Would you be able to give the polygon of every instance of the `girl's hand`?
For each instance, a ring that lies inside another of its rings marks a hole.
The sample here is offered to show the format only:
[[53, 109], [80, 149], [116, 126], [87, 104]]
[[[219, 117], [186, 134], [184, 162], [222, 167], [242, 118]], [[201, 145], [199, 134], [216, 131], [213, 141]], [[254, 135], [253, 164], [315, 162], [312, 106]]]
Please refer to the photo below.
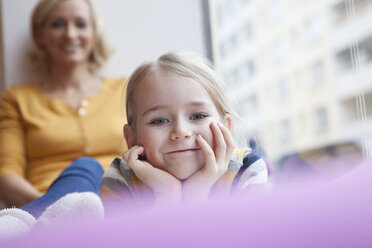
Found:
[[215, 146], [214, 152], [207, 142], [200, 134], [197, 138], [197, 142], [201, 149], [204, 155], [205, 162], [202, 168], [183, 183], [183, 201], [198, 200], [207, 200], [211, 189], [214, 185], [228, 169], [228, 165], [235, 146], [233, 138], [229, 130], [221, 123], [211, 123], [210, 127], [214, 136]]
[[182, 198], [182, 186], [180, 181], [172, 175], [167, 172], [157, 168], [153, 166], [149, 163], [145, 161], [140, 160], [139, 156], [144, 153], [144, 148], [141, 146], [132, 146], [128, 151], [123, 154], [123, 159], [133, 171], [138, 178], [148, 186], [152, 189], [155, 197], [155, 204], [169, 203], [177, 205], [181, 202]]

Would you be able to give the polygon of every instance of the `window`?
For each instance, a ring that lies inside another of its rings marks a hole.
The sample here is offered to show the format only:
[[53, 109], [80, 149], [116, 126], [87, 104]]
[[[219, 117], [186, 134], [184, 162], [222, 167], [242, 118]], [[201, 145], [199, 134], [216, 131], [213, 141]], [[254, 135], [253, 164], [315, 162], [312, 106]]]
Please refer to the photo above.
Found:
[[240, 105], [239, 103], [241, 109], [240, 114], [243, 118], [253, 114], [257, 112], [257, 97], [253, 95], [254, 96], [250, 96], [246, 97], [245, 101], [242, 101]]
[[241, 79], [245, 81], [245, 82], [249, 81], [250, 78], [254, 76], [254, 66], [252, 61], [250, 59], [242, 64], [240, 68], [241, 71], [240, 76], [241, 74]]
[[[220, 56], [221, 71], [228, 70], [232, 73], [235, 69], [241, 83], [238, 87], [248, 87], [253, 80], [255, 87], [250, 90], [249, 98], [253, 97], [261, 104], [252, 105], [248, 99], [239, 103], [247, 106], [239, 109], [250, 109], [249, 105], [255, 107], [261, 121], [254, 129], [266, 150], [268, 157], [274, 163], [289, 154], [323, 147], [330, 142], [352, 139], [365, 144], [372, 144], [372, 129], [368, 128], [361, 133], [361, 119], [372, 127], [372, 27], [370, 20], [372, 13], [372, 0], [332, 1], [323, 1], [249, 0], [249, 5], [256, 6], [249, 19], [229, 18], [224, 19], [223, 33], [229, 33], [228, 26], [232, 34], [240, 33], [238, 45], [229, 45], [228, 59]], [[233, 9], [230, 16], [241, 16], [245, 10], [241, 7]], [[241, 112], [249, 116], [253, 111]], [[232, 100], [242, 93], [238, 91]]]
[[336, 61], [337, 71], [341, 71], [350, 70], [352, 69], [352, 62], [351, 53], [348, 47], [345, 47], [343, 50], [336, 54]]
[[289, 88], [288, 83], [285, 79], [281, 79], [278, 83], [277, 87], [278, 89], [278, 100], [279, 102], [283, 102], [287, 100], [288, 100], [289, 94]]
[[354, 111], [357, 109], [356, 100], [353, 98], [349, 99], [347, 99], [342, 102], [341, 105], [342, 120], [346, 123], [349, 124], [355, 122], [357, 122], [358, 118], [358, 114], [357, 111]]
[[306, 36], [306, 41], [310, 44], [315, 42], [319, 40], [322, 36], [323, 30], [322, 30], [324, 25], [321, 21], [321, 20], [318, 16], [314, 16], [307, 20], [305, 24]]
[[291, 140], [291, 125], [289, 120], [285, 120], [281, 122], [280, 127], [281, 127], [280, 132], [280, 140], [282, 145], [284, 145], [288, 144]]
[[284, 62], [288, 57], [289, 51], [289, 43], [287, 38], [283, 37], [279, 39], [274, 41], [272, 45], [272, 49], [273, 59], [276, 63], [276, 64], [280, 64]]
[[311, 80], [311, 85], [316, 88], [320, 86], [324, 83], [324, 71], [323, 62], [319, 61], [315, 63], [311, 66], [311, 76], [310, 74]]
[[272, 22], [280, 20], [285, 14], [285, 1], [283, 0], [270, 0], [268, 6], [268, 15]]
[[363, 64], [372, 63], [372, 36], [360, 42], [359, 47], [360, 59], [360, 63]]
[[315, 112], [315, 129], [316, 133], [325, 133], [328, 129], [328, 122], [327, 111], [325, 107], [320, 107], [322, 108], [318, 108]]

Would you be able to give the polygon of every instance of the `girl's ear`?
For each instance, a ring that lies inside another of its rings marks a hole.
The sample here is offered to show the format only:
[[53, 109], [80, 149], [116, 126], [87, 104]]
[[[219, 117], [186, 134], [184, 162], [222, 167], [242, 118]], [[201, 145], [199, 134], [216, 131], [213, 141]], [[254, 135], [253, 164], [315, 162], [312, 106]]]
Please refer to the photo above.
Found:
[[224, 117], [222, 122], [225, 127], [229, 129], [229, 131], [232, 131], [232, 118], [230, 114], [226, 114]]
[[126, 124], [125, 124], [123, 128], [124, 137], [126, 141], [128, 148], [129, 149], [134, 146], [138, 144], [137, 141], [135, 133], [133, 129], [130, 125]]

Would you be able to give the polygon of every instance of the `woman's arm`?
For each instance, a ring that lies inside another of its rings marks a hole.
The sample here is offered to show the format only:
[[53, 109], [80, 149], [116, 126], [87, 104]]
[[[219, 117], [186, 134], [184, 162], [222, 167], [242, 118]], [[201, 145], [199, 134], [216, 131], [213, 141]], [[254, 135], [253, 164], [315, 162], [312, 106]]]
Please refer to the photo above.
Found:
[[0, 101], [0, 199], [5, 202], [7, 206], [14, 206], [19, 207], [37, 198], [41, 195], [22, 175], [25, 174], [26, 167], [24, 137], [24, 128], [22, 124], [22, 115], [20, 111], [16, 92], [11, 89], [4, 92]]
[[7, 207], [11, 207], [13, 206], [20, 207], [36, 199], [42, 195], [39, 191], [38, 191], [27, 181], [23, 178], [17, 175], [12, 173], [8, 173], [0, 176], [0, 199], [4, 201]]

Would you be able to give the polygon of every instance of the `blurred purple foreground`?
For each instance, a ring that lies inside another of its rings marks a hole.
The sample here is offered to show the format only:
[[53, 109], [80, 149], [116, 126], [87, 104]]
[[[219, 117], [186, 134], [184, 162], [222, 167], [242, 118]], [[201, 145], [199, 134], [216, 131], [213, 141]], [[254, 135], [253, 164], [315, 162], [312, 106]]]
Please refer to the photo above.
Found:
[[105, 222], [75, 223], [43, 229], [35, 230], [30, 234], [0, 243], [0, 247], [143, 247], [372, 247], [372, 163], [362, 165], [335, 179], [313, 183], [304, 183], [272, 184], [268, 189], [235, 196], [228, 200], [221, 200], [202, 205], [185, 206], [171, 209], [142, 209], [136, 212], [117, 212], [110, 215]]

